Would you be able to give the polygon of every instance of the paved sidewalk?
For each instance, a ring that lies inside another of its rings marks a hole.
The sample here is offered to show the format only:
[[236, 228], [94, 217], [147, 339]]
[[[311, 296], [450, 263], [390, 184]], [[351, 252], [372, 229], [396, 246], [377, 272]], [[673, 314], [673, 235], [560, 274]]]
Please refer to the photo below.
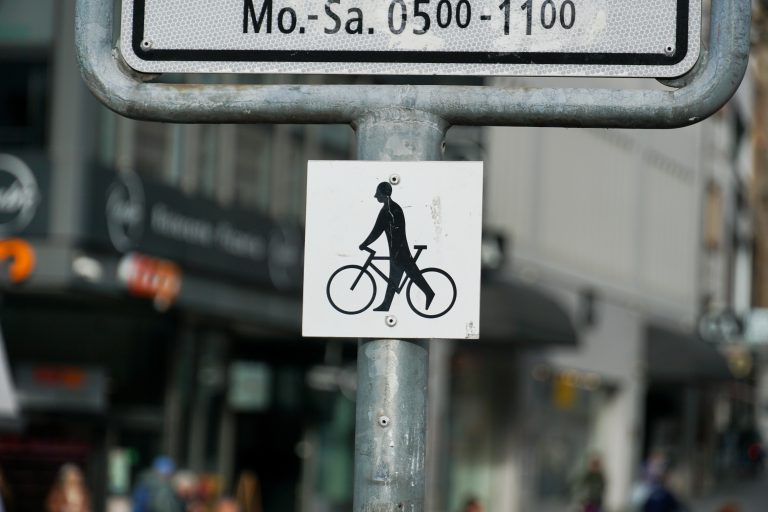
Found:
[[722, 490], [711, 495], [689, 501], [689, 504], [691, 512], [719, 512], [720, 508], [727, 503], [732, 503], [738, 505], [738, 512], [768, 512], [768, 478], [764, 475], [749, 481], [741, 483], [735, 483], [726, 487]]

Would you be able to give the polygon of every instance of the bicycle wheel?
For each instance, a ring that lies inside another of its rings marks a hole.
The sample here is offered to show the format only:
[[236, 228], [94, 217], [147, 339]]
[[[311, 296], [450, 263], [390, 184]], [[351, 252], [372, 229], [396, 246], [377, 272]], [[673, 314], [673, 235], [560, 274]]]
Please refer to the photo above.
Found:
[[358, 265], [347, 265], [336, 270], [329, 278], [326, 290], [328, 300], [332, 307], [341, 313], [351, 315], [363, 312], [372, 304], [376, 296], [376, 283], [369, 271]]
[[447, 313], [453, 306], [456, 300], [457, 294], [456, 286], [454, 281], [448, 273], [441, 269], [437, 268], [428, 268], [421, 271], [422, 275], [435, 293], [435, 297], [428, 311], [425, 307], [426, 301], [426, 297], [419, 287], [414, 285], [413, 280], [409, 281], [406, 293], [406, 297], [409, 305], [414, 312], [419, 315], [426, 318], [437, 318]]

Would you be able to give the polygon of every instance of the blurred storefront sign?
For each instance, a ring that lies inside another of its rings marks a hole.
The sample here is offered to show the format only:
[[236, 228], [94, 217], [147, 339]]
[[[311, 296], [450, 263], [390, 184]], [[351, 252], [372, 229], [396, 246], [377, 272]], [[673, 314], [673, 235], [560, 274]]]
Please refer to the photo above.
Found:
[[257, 412], [266, 410], [270, 407], [272, 400], [272, 369], [267, 363], [246, 361], [235, 361], [230, 366], [229, 373], [228, 402], [232, 410]]
[[177, 298], [182, 286], [182, 273], [178, 265], [171, 261], [135, 253], [129, 253], [120, 260], [117, 271], [119, 281], [125, 285], [130, 293], [136, 296], [154, 299], [159, 309], [167, 309]]
[[7, 233], [16, 233], [21, 231], [30, 223], [34, 216], [40, 200], [40, 194], [35, 176], [32, 171], [21, 159], [9, 154], [0, 154], [0, 232]]
[[564, 375], [560, 375], [554, 379], [552, 389], [552, 399], [555, 406], [559, 409], [571, 409], [575, 406], [577, 397], [577, 389], [572, 381]]
[[16, 366], [15, 374], [19, 403], [25, 410], [39, 410], [94, 412], [103, 412], [106, 407], [106, 399], [107, 387], [105, 371], [101, 368], [94, 367], [52, 365], [29, 363], [21, 363]]
[[102, 169], [93, 173], [90, 224], [86, 227], [89, 237], [101, 247], [120, 252], [134, 251], [174, 260], [182, 269], [216, 274], [223, 277], [288, 291], [299, 289], [302, 264], [303, 236], [299, 227], [275, 223], [263, 214], [234, 208], [223, 208], [213, 201], [189, 196], [174, 188], [142, 180], [137, 174], [108, 172]]
[[0, 237], [6, 237], [23, 234], [41, 234], [45, 233], [47, 207], [44, 203], [48, 193], [49, 164], [46, 158], [37, 153], [16, 155], [4, 153], [0, 153]]
[[733, 341], [741, 336], [743, 329], [742, 319], [732, 310], [723, 310], [703, 314], [699, 319], [698, 326], [698, 335], [704, 340], [714, 343], [719, 343]]
[[143, 232], [145, 213], [145, 205], [143, 187], [139, 178], [134, 172], [124, 172], [114, 180], [107, 192], [106, 205], [106, 222], [109, 239], [118, 251], [126, 251], [135, 246], [141, 238]]
[[768, 309], [754, 309], [745, 315], [743, 323], [743, 338], [747, 343], [754, 344], [768, 344]]
[[758, 345], [768, 344], [768, 309], [757, 308], [740, 315], [730, 310], [726, 310], [703, 315], [699, 321], [699, 333], [702, 338], [713, 343], [744, 343]]

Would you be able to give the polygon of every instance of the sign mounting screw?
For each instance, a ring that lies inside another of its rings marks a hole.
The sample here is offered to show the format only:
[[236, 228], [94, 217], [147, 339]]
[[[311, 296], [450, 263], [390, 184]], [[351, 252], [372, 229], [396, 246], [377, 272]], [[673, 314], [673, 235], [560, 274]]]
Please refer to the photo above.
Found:
[[388, 426], [391, 422], [390, 418], [385, 415], [383, 415], [379, 417], [378, 422], [380, 426], [384, 428]]
[[397, 323], [397, 318], [393, 315], [387, 315], [385, 318], [385, 322], [387, 326], [392, 327], [394, 327]]
[[143, 40], [142, 40], [140, 45], [143, 50], [147, 51], [151, 49], [153, 45], [151, 40], [145, 39]]
[[389, 180], [392, 185], [397, 185], [400, 183], [401, 179], [399, 175], [397, 174], [392, 174], [391, 176], [390, 174]]

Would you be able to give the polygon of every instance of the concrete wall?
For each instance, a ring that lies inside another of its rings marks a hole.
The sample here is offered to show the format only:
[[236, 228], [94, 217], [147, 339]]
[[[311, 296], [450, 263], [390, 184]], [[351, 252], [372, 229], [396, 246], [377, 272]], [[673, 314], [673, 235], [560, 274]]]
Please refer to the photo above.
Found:
[[696, 310], [702, 179], [701, 174], [701, 126], [675, 131], [646, 131], [498, 128], [489, 129], [487, 140], [489, 149], [486, 224], [502, 230], [512, 242], [516, 273], [556, 275], [576, 287], [588, 286], [641, 306], [645, 310], [693, 323]]

